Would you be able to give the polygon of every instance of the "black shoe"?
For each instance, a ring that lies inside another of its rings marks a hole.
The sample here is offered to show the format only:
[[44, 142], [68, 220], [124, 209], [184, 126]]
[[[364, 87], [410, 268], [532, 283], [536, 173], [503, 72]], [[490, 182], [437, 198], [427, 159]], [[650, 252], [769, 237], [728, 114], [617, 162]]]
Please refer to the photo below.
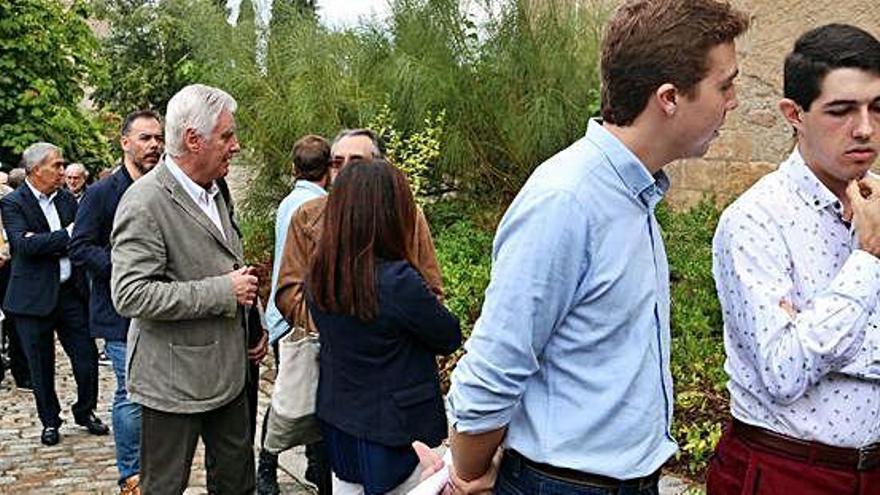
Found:
[[58, 444], [60, 440], [60, 436], [59, 432], [58, 427], [44, 427], [41, 436], [41, 441], [44, 445], [51, 446]]
[[88, 417], [75, 420], [76, 424], [82, 426], [86, 427], [90, 434], [97, 435], [106, 435], [109, 433], [109, 429], [92, 411]]
[[280, 490], [277, 479], [278, 456], [270, 453], [264, 450], [260, 450], [257, 474], [257, 491], [258, 495], [280, 495]]

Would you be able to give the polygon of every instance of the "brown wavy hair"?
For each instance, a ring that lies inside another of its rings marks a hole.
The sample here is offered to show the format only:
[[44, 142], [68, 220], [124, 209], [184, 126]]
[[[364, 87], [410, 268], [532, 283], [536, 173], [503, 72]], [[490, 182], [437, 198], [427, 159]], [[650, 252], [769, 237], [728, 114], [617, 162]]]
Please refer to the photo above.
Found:
[[746, 14], [732, 7], [728, 2], [715, 0], [630, 0], [621, 5], [608, 22], [601, 50], [601, 113], [604, 120], [615, 125], [624, 126], [632, 124], [645, 108], [652, 93], [663, 84], [672, 82], [683, 95], [692, 96], [696, 85], [706, 76], [708, 51], [716, 46], [733, 41], [748, 29], [750, 19]]
[[379, 260], [405, 260], [413, 264], [410, 241], [415, 229], [416, 208], [408, 181], [403, 173], [383, 159], [353, 161], [347, 165], [336, 178], [324, 212], [322, 232], [307, 279], [311, 302], [323, 311], [354, 316], [365, 322], [374, 319], [378, 312], [378, 295], [376, 265]]

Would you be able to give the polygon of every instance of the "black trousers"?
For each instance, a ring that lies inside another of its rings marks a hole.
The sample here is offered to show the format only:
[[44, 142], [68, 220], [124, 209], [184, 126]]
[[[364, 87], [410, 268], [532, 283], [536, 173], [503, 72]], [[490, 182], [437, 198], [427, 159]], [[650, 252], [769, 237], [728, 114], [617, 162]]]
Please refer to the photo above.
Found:
[[[30, 380], [30, 372], [28, 368], [28, 364], [18, 335], [15, 328], [14, 319], [8, 314], [2, 323], [3, 330], [4, 344], [9, 360], [9, 368], [17, 384], [21, 384]], [[10, 265], [8, 262], [0, 270], [0, 302], [4, 299], [8, 285], [10, 274]]]
[[212, 486], [212, 493], [220, 495], [253, 493], [255, 486], [255, 474], [254, 459], [248, 417], [249, 411], [247, 393], [243, 390], [233, 401], [217, 409], [193, 414], [169, 413], [142, 406], [142, 421], [140, 454], [141, 486], [143, 493], [169, 495], [183, 493], [187, 486], [191, 470], [191, 466], [199, 436], [205, 444], [206, 457], [212, 460], [206, 465], [208, 477]]
[[55, 351], [54, 336], [56, 331], [63, 349], [71, 363], [77, 388], [77, 400], [71, 409], [76, 420], [84, 420], [97, 406], [98, 381], [97, 348], [88, 331], [86, 302], [70, 281], [61, 285], [57, 306], [49, 316], [41, 317], [13, 314], [12, 317], [28, 363], [39, 417], [44, 427], [57, 427], [61, 424], [60, 407], [55, 389]]

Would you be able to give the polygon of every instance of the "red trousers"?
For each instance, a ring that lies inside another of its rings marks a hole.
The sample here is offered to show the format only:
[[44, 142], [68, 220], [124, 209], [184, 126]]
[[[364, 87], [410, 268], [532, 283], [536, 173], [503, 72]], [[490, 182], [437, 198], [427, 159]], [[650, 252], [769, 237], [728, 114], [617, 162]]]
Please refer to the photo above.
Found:
[[795, 460], [748, 445], [732, 435], [729, 427], [723, 435], [709, 464], [707, 479], [707, 495], [880, 495], [880, 467], [861, 472], [854, 469], [841, 469], [799, 460]]

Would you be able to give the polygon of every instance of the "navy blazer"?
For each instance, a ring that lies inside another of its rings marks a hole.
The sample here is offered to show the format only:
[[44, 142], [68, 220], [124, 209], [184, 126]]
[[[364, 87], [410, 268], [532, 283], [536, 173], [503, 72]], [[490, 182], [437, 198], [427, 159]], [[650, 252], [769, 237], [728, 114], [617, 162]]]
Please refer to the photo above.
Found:
[[377, 318], [365, 324], [352, 316], [323, 312], [311, 303], [309, 309], [320, 335], [320, 374], [317, 398], [317, 413], [319, 418], [353, 436], [389, 446], [403, 446], [417, 440], [436, 447], [447, 435], [447, 424], [435, 355], [448, 355], [460, 347], [462, 337], [459, 322], [438, 300], [415, 269], [405, 261], [380, 262], [377, 267], [379, 309]]
[[[56, 308], [60, 287], [59, 259], [68, 256], [70, 237], [64, 228], [52, 232], [39, 203], [27, 183], [23, 184], [0, 200], [0, 211], [10, 246], [11, 258], [11, 271], [9, 284], [3, 303], [3, 308], [12, 313], [40, 317], [49, 315]], [[75, 219], [77, 203], [73, 195], [64, 189], [59, 189], [53, 201], [62, 227], [66, 227]], [[71, 263], [71, 280], [82, 295], [86, 297], [81, 272]]]
[[86, 191], [79, 205], [70, 246], [70, 256], [73, 263], [84, 268], [90, 282], [89, 315], [90, 330], [93, 337], [102, 338], [113, 341], [126, 341], [129, 324], [129, 319], [119, 315], [112, 304], [110, 289], [111, 262], [110, 255], [110, 236], [112, 231], [114, 217], [120, 200], [133, 181], [124, 164], [114, 173], [89, 187]]

